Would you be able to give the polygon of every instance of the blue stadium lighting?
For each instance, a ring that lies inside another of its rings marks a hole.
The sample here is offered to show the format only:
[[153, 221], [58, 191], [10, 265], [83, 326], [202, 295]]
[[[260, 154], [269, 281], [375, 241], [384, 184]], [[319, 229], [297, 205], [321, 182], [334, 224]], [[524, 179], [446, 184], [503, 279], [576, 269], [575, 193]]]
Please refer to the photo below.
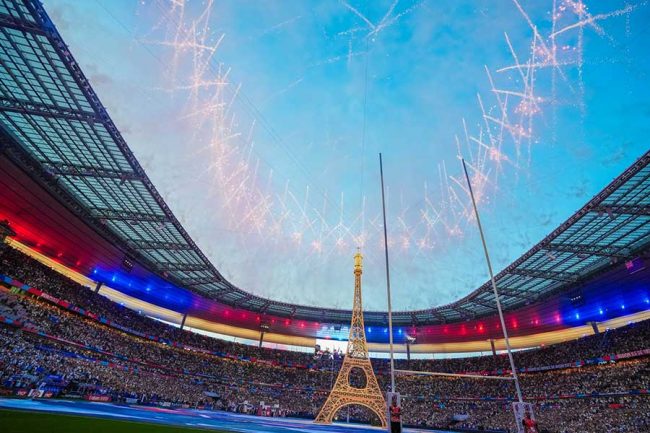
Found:
[[625, 305], [624, 304], [620, 304], [622, 305], [620, 306], [623, 311], [625, 309]]
[[388, 332], [388, 328], [384, 328], [384, 333], [387, 333]]
[[576, 320], [580, 320], [580, 315], [579, 313], [575, 313], [575, 318]]
[[645, 298], [644, 301], [646, 304], [650, 304], [650, 300], [649, 298]]
[[599, 308], [599, 314], [602, 315], [604, 314], [604, 312], [602, 308]]
[[402, 329], [399, 329], [398, 332], [401, 336], [402, 333]]
[[372, 333], [372, 328], [370, 327], [368, 327], [367, 330], [368, 333]]
[[96, 281], [110, 285], [110, 287], [123, 293], [156, 305], [179, 312], [187, 312], [191, 305], [195, 304], [196, 296], [190, 292], [158, 278], [147, 278], [145, 279], [126, 274], [120, 271], [108, 271], [100, 268], [96, 268], [93, 273]]

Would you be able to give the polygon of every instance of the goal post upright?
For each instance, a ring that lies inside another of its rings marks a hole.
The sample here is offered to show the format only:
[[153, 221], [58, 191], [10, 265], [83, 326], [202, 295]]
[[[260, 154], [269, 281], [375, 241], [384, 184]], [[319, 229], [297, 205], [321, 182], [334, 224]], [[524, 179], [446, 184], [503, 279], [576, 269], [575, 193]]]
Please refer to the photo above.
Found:
[[474, 213], [479, 231], [493, 291], [504, 338], [505, 343], [517, 396], [518, 402], [523, 404], [523, 399], [519, 381], [509, 340], [507, 329], [502, 310], [498, 289], [495, 280], [488, 250], [481, 222], [478, 210], [465, 160], [461, 159], [466, 180], [473, 207]]
[[394, 351], [393, 336], [392, 311], [391, 292], [390, 283], [389, 262], [388, 247], [387, 234], [386, 211], [384, 186], [383, 165], [382, 154], [380, 152], [379, 154], [380, 175], [382, 202], [383, 226], [385, 257], [387, 298], [389, 337], [390, 365], [390, 372], [391, 388], [389, 392], [396, 393], [395, 384]]

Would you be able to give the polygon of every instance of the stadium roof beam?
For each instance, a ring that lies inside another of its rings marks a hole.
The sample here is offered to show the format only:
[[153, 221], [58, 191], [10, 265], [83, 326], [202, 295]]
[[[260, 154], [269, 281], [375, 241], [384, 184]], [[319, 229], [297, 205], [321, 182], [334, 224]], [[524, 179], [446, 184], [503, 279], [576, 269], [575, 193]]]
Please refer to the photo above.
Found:
[[232, 303], [232, 306], [237, 307], [238, 307], [247, 302], [253, 298], [253, 295], [248, 293], [243, 296]]
[[177, 271], [184, 272], [188, 272], [209, 271], [209, 267], [205, 264], [185, 263], [177, 263], [170, 262], [166, 263], [163, 263], [158, 266], [159, 271], [170, 272]]
[[477, 305], [483, 306], [483, 307], [494, 310], [496, 309], [496, 303], [491, 303], [475, 298], [468, 300], [469, 303], [473, 303]]
[[261, 306], [259, 310], [261, 313], [265, 313], [268, 309], [271, 304], [271, 302], [270, 300], [266, 300], [262, 306]]
[[476, 317], [476, 313], [466, 308], [459, 305], [450, 305], [451, 309], [457, 312], [461, 315], [461, 317], [469, 319], [474, 318]]
[[[218, 286], [215, 288], [213, 287], [209, 289], [211, 294], [219, 295], [223, 295], [235, 292], [239, 292], [236, 289], [228, 286], [224, 287], [222, 286]], [[233, 303], [231, 302], [228, 304], [230, 305]]]
[[447, 321], [447, 317], [439, 311], [437, 310], [439, 309], [433, 309], [429, 311], [429, 312], [431, 316], [437, 318], [440, 322], [441, 323], [446, 323]]
[[45, 35], [46, 33], [43, 28], [42, 28], [36, 23], [31, 22], [13, 17], [13, 16], [5, 14], [0, 14], [0, 26], [30, 33], [35, 34], [41, 35]]
[[91, 209], [91, 215], [96, 218], [102, 220], [138, 221], [139, 222], [167, 222], [168, 220], [167, 216], [163, 214], [158, 214], [142, 213], [112, 209], [96, 209]]
[[186, 286], [191, 287], [205, 284], [216, 283], [220, 282], [219, 278], [215, 276], [212, 276], [204, 278], [189, 279], [183, 280], [183, 284]]
[[615, 215], [621, 215], [646, 216], [650, 216], [650, 206], [646, 205], [630, 205], [608, 204], [602, 204], [591, 209], [592, 212], [596, 212], [600, 214], [606, 214], [612, 217]]
[[573, 283], [577, 281], [577, 275], [572, 273], [537, 269], [516, 268], [509, 271], [510, 274], [518, 275], [526, 277], [548, 280], [550, 280], [568, 283]]
[[82, 122], [97, 123], [101, 123], [101, 119], [93, 112], [78, 111], [63, 107], [55, 106], [39, 103], [39, 104], [0, 97], [0, 108], [5, 111], [51, 118], [57, 118]]
[[610, 257], [629, 258], [630, 253], [628, 248], [619, 248], [611, 246], [602, 246], [590, 244], [568, 244], [564, 243], [560, 244], [554, 244], [550, 243], [543, 248], [551, 252], [561, 252], [574, 253], [580, 255], [592, 255]]
[[62, 163], [50, 162], [43, 164], [46, 171], [53, 175], [88, 177], [100, 177], [105, 178], [118, 179], [121, 181], [139, 181], [140, 177], [135, 172], [127, 172], [98, 167], [80, 166]]
[[498, 287], [498, 292], [501, 297], [505, 296], [514, 297], [526, 300], [526, 301], [530, 301], [534, 300], [534, 296], [531, 296], [531, 295], [519, 290], [515, 289], [508, 288]]
[[129, 243], [131, 245], [136, 249], [141, 250], [163, 250], [186, 251], [190, 251], [193, 249], [190, 245], [182, 243], [165, 242], [157, 241], [134, 240], [130, 240]]

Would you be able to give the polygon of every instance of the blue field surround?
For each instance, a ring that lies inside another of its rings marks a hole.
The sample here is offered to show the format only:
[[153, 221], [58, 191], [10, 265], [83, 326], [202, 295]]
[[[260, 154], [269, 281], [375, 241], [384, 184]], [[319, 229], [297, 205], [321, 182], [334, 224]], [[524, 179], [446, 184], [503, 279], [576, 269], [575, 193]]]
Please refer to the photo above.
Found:
[[[352, 432], [361, 433], [386, 431], [380, 428], [363, 425], [337, 423], [327, 426], [313, 424], [311, 420], [292, 418], [282, 418], [262, 417], [219, 411], [213, 411], [189, 409], [171, 409], [133, 405], [121, 405], [105, 403], [64, 400], [52, 400], [12, 399], [0, 398], [0, 409], [21, 410], [59, 414], [85, 416], [119, 420], [209, 429], [248, 433], [258, 432], [273, 433], [303, 432], [308, 433], [337, 433]], [[427, 432], [432, 433], [449, 433], [449, 431], [414, 429], [409, 428], [402, 430], [407, 433]]]

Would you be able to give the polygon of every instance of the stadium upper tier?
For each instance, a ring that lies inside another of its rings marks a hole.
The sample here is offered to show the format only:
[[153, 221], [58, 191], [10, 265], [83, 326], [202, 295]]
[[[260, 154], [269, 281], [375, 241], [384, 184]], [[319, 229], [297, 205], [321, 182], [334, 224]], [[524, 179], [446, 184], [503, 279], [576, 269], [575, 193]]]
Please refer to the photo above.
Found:
[[[0, 198], [0, 218], [9, 220], [18, 240], [91, 278], [137, 298], [178, 312], [217, 321], [222, 320], [251, 329], [281, 321], [297, 335], [323, 336], [323, 324], [348, 325], [351, 311], [290, 304], [260, 297], [236, 287], [224, 278], [192, 240], [146, 175], [38, 0], [0, 0]], [[496, 276], [502, 304], [507, 312], [526, 312], [524, 327], [545, 324], [551, 328], [624, 314], [609, 307], [617, 292], [622, 296], [638, 289], [638, 309], [629, 304], [625, 313], [647, 309], [647, 282], [642, 291], [640, 281], [649, 280], [645, 270], [630, 278], [626, 265], [643, 267], [632, 260], [646, 253], [650, 242], [650, 155], [649, 151], [554, 231]], [[429, 326], [456, 325], [459, 334], [468, 322], [479, 334], [494, 321], [497, 307], [488, 281], [471, 294], [448, 305], [415, 311], [400, 311], [392, 314], [396, 327], [421, 330]], [[387, 322], [386, 311], [365, 312], [366, 325], [383, 328]], [[575, 313], [576, 306], [597, 303], [590, 314]]]

